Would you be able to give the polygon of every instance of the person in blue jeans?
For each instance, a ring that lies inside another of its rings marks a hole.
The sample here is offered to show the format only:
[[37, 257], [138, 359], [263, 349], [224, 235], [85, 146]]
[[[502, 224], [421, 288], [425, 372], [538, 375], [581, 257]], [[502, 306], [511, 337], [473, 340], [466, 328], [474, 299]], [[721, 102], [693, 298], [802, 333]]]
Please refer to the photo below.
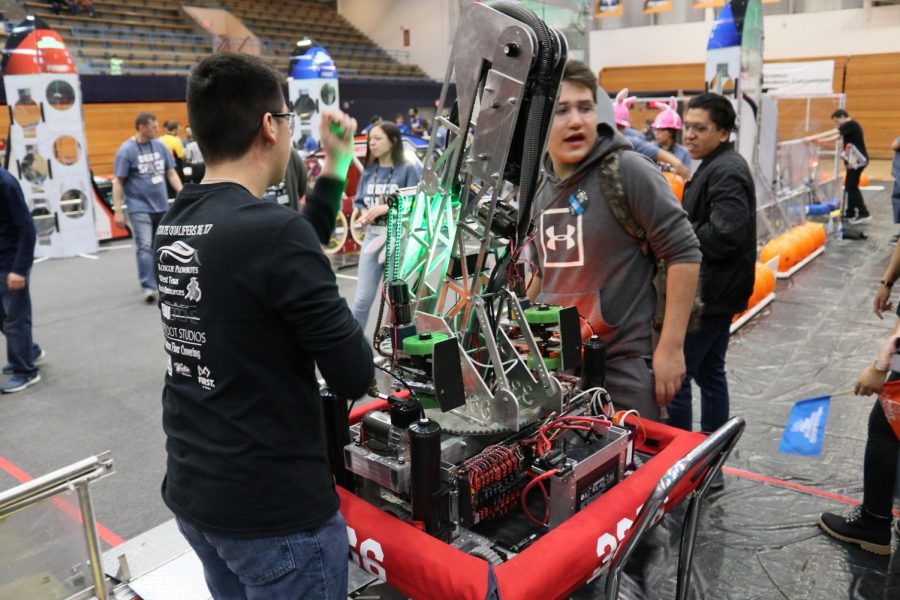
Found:
[[[703, 257], [700, 274], [700, 285], [703, 308], [697, 325], [686, 334], [684, 352], [687, 376], [669, 408], [668, 424], [691, 431], [693, 425], [691, 380], [696, 381], [701, 390], [701, 430], [711, 432], [722, 426], [729, 418], [729, 398], [725, 364], [733, 315], [745, 309], [754, 287], [756, 252], [756, 212], [755, 189], [750, 169], [743, 157], [733, 149], [729, 139], [735, 127], [736, 116], [730, 100], [718, 94], [704, 93], [690, 100], [683, 120], [684, 144], [693, 159], [703, 161], [691, 180], [686, 184], [683, 204], [698, 240]], [[718, 473], [710, 487], [719, 488], [725, 483]]]
[[32, 311], [29, 287], [29, 277], [33, 259], [36, 234], [32, 218], [27, 206], [19, 183], [7, 170], [0, 168], [0, 263], [0, 301], [1, 315], [0, 328], [6, 339], [8, 364], [2, 370], [12, 376], [0, 388], [3, 393], [19, 392], [40, 381], [38, 370], [34, 363], [36, 358], [42, 358], [43, 350], [32, 340]]
[[187, 83], [187, 114], [208, 166], [201, 183], [187, 183], [158, 226], [155, 250], [161, 324], [168, 361], [162, 399], [167, 459], [161, 497], [202, 564], [207, 585], [214, 600], [346, 599], [347, 595], [349, 537], [326, 450], [323, 403], [317, 372], [336, 398], [359, 398], [368, 388], [374, 374], [372, 350], [340, 294], [331, 265], [320, 247], [333, 233], [352, 156], [356, 121], [339, 111], [322, 111], [319, 138], [325, 155], [321, 171], [300, 212], [262, 199], [267, 188], [283, 180], [291, 154], [295, 116], [284, 100], [285, 77], [258, 57], [223, 51], [204, 58], [193, 69]]
[[417, 166], [407, 162], [404, 155], [401, 133], [394, 124], [382, 122], [369, 131], [365, 168], [358, 185], [354, 206], [362, 213], [358, 222], [366, 227], [365, 238], [359, 255], [357, 288], [352, 305], [352, 313], [365, 331], [370, 311], [377, 294], [381, 288], [384, 269], [383, 249], [386, 243], [388, 206], [386, 202], [389, 195], [398, 189], [417, 185], [422, 174]]
[[[122, 227], [126, 226], [126, 209], [134, 240], [139, 281], [145, 302], [151, 303], [157, 300], [157, 287], [153, 271], [153, 248], [156, 229], [168, 206], [167, 180], [176, 194], [181, 190], [182, 184], [177, 174], [172, 154], [164, 144], [156, 139], [158, 132], [158, 121], [152, 113], [141, 112], [136, 116], [135, 123], [136, 134], [124, 142], [117, 151], [114, 164], [113, 193], [114, 217], [116, 224]], [[123, 208], [123, 195], [126, 204]]]

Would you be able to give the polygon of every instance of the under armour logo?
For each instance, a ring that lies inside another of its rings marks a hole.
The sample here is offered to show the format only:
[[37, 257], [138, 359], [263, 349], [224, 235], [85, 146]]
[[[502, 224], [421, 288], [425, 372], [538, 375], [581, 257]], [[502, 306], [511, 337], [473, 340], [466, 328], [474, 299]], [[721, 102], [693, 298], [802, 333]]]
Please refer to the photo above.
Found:
[[574, 237], [576, 232], [576, 227], [570, 224], [566, 226], [566, 233], [561, 235], [556, 235], [554, 226], [546, 227], [545, 232], [547, 238], [546, 247], [552, 251], [556, 251], [556, 246], [557, 242], [566, 241], [566, 250], [570, 250], [577, 245]]

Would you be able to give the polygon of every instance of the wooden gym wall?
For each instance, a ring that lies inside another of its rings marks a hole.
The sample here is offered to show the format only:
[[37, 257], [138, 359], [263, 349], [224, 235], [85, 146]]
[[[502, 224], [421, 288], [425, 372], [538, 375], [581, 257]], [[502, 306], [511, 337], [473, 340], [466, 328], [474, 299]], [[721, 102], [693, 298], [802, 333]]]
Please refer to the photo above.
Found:
[[[156, 115], [159, 123], [159, 135], [163, 134], [163, 123], [168, 120], [177, 120], [180, 126], [179, 135], [183, 136], [183, 129], [187, 124], [186, 104], [182, 102], [150, 102], [146, 103], [109, 103], [87, 104], [83, 107], [87, 145], [90, 165], [95, 175], [102, 176], [112, 175], [115, 154], [119, 147], [126, 139], [135, 134], [134, 119], [139, 112], [149, 112]], [[9, 128], [9, 113], [5, 105], [0, 112], [0, 131], [4, 139]]]

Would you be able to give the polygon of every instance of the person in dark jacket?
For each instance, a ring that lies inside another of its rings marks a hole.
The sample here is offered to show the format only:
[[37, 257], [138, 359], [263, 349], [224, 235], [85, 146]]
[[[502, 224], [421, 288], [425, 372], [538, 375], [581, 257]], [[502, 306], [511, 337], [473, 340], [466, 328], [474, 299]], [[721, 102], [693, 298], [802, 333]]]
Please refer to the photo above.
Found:
[[201, 184], [187, 184], [159, 224], [154, 252], [164, 346], [169, 359], [162, 399], [168, 461], [162, 489], [163, 500], [176, 516], [177, 525], [199, 557], [213, 599], [346, 598], [349, 537], [325, 450], [322, 401], [316, 370], [338, 398], [357, 398], [367, 391], [374, 372], [371, 349], [337, 288], [335, 276], [320, 246], [332, 233], [353, 151], [354, 120], [341, 112], [324, 111], [319, 133], [325, 156], [322, 171], [301, 212], [261, 200], [267, 187], [283, 179], [290, 154], [294, 118], [283, 97], [284, 78], [262, 59], [225, 51], [205, 58], [194, 67], [187, 84], [187, 111], [207, 167]]
[[729, 400], [725, 366], [725, 360], [733, 315], [745, 309], [754, 285], [756, 250], [756, 208], [754, 183], [747, 163], [733, 148], [729, 138], [735, 126], [735, 112], [730, 101], [720, 94], [705, 93], [689, 101], [683, 124], [685, 145], [693, 159], [701, 159], [702, 163], [685, 189], [684, 206], [699, 241], [703, 256], [700, 279], [703, 308], [699, 324], [688, 334], [684, 345], [687, 375], [669, 410], [669, 424], [687, 430], [692, 428], [692, 408], [691, 379], [696, 380], [701, 390], [701, 430], [713, 431], [725, 423], [729, 415]]

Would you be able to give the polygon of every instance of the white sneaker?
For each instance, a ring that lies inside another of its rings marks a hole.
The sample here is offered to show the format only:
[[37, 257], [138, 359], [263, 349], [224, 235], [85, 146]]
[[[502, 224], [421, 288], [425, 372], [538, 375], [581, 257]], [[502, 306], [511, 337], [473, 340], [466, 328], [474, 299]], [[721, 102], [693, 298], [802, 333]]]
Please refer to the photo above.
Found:
[[146, 289], [143, 294], [144, 302], [148, 304], [151, 304], [157, 301], [157, 294], [156, 290]]

